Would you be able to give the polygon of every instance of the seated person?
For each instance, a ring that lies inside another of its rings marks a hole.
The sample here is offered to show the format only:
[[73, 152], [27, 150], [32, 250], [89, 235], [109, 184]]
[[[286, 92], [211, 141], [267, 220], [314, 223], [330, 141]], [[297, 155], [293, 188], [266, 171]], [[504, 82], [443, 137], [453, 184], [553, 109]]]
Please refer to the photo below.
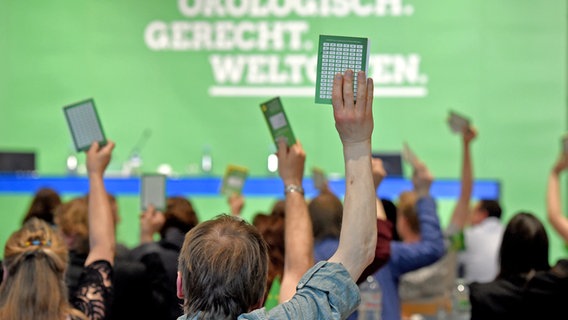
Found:
[[98, 143], [93, 143], [87, 153], [87, 167], [91, 197], [88, 204], [88, 219], [89, 241], [91, 249], [84, 263], [84, 268], [79, 280], [78, 288], [70, 298], [69, 304], [64, 279], [67, 263], [68, 253], [64, 242], [49, 224], [35, 217], [28, 220], [21, 229], [12, 234], [6, 244], [4, 254], [4, 280], [0, 288], [0, 319], [40, 319], [86, 319], [104, 319], [108, 312], [107, 308], [113, 284], [112, 280], [115, 240], [113, 220], [104, 185], [103, 174], [109, 162], [114, 143], [110, 140], [107, 145], [99, 149]]
[[482, 199], [471, 209], [470, 202], [473, 186], [473, 174], [470, 145], [477, 135], [476, 130], [472, 127], [466, 127], [462, 133], [463, 149], [461, 183], [460, 195], [452, 215], [450, 223], [446, 231], [448, 238], [463, 232], [463, 247], [458, 254], [458, 261], [459, 277], [464, 279], [469, 283], [473, 281], [486, 282], [494, 280], [498, 272], [498, 252], [504, 228], [501, 221], [502, 209], [497, 201], [488, 199]]
[[435, 203], [430, 194], [430, 189], [433, 178], [428, 169], [424, 164], [418, 161], [415, 165], [412, 181], [414, 186], [414, 190], [400, 195], [397, 210], [397, 229], [402, 241], [391, 241], [391, 257], [387, 264], [382, 268], [375, 275], [378, 280], [382, 290], [382, 320], [399, 320], [401, 316], [401, 307], [399, 293], [399, 281], [401, 276], [406, 273], [423, 267], [432, 264], [442, 257], [445, 251], [441, 229]]
[[[119, 319], [125, 317], [158, 317], [159, 313], [151, 313], [158, 309], [153, 303], [158, 295], [153, 292], [154, 288], [159, 285], [157, 278], [165, 276], [158, 255], [152, 256], [147, 255], [144, 260], [146, 264], [136, 261], [132, 261], [116, 256], [114, 262], [113, 282], [114, 286], [113, 298], [107, 311], [107, 318], [112, 319]], [[88, 220], [88, 197], [81, 197], [62, 204], [56, 211], [55, 221], [69, 252], [69, 263], [65, 277], [65, 282], [71, 295], [78, 290], [83, 266], [90, 250]], [[117, 221], [113, 217], [113, 225]]]
[[283, 217], [274, 215], [270, 215], [259, 213], [253, 219], [252, 223], [258, 230], [267, 244], [269, 249], [269, 260], [267, 284], [267, 291], [264, 298], [265, 303], [264, 306], [268, 311], [279, 303], [280, 290], [280, 286], [284, 269], [284, 257], [285, 253], [284, 238], [284, 226], [285, 222]]
[[[376, 241], [376, 201], [371, 174], [371, 135], [373, 127], [372, 106], [373, 84], [371, 79], [366, 79], [364, 72], [359, 72], [357, 79], [357, 100], [354, 104], [353, 85], [353, 71], [347, 70], [344, 76], [339, 74], [334, 77], [333, 105], [336, 128], [343, 144], [346, 173], [346, 193], [342, 227], [342, 236], [336, 253], [326, 262], [320, 262], [308, 270], [298, 282], [295, 270], [300, 270], [306, 253], [311, 253], [311, 248], [305, 249], [300, 243], [310, 243], [312, 235], [303, 228], [294, 229], [286, 221], [286, 256], [292, 259], [298, 258], [299, 268], [294, 261], [286, 261], [281, 288], [295, 287], [295, 294], [287, 301], [268, 311], [257, 308], [262, 307], [268, 269], [267, 245], [255, 228], [241, 219], [225, 216], [201, 223], [187, 234], [179, 259], [178, 295], [183, 298], [185, 315], [178, 319], [298, 319], [306, 317], [318, 319], [344, 319], [355, 309], [360, 299], [358, 287], [354, 282], [373, 259]], [[291, 175], [280, 173], [285, 185], [287, 203], [286, 214], [289, 221], [293, 222], [296, 214], [308, 219], [301, 187], [301, 181], [297, 181], [301, 165], [297, 163]], [[297, 144], [287, 149], [280, 144], [279, 154], [291, 157], [294, 164], [301, 153]], [[288, 210], [297, 207], [301, 210]]]
[[[166, 273], [165, 285], [166, 287], [165, 297], [162, 302], [164, 304], [160, 307], [167, 309], [167, 314], [162, 314], [159, 319], [175, 319], [183, 313], [180, 306], [182, 301], [177, 298], [175, 287], [177, 276], [177, 264], [179, 252], [183, 243], [186, 233], [198, 224], [198, 218], [191, 202], [186, 198], [179, 196], [168, 197], [166, 203], [166, 209], [164, 213], [157, 211], [153, 206], [149, 206], [146, 211], [142, 214], [140, 222], [141, 224], [140, 245], [132, 250], [129, 258], [135, 261], [143, 261], [143, 257], [151, 253], [157, 253]], [[153, 236], [159, 232], [161, 239], [155, 243]], [[156, 291], [162, 292], [162, 288], [155, 288]]]
[[[325, 188], [318, 196], [311, 200], [308, 206], [309, 211], [312, 222], [313, 232], [315, 240], [314, 251], [314, 258], [316, 262], [328, 260], [337, 249], [340, 234], [343, 206], [340, 199], [331, 192], [329, 188]], [[357, 282], [359, 284], [382, 267], [388, 260], [390, 256], [390, 242], [392, 238], [392, 224], [387, 220], [382, 201], [377, 198], [377, 243], [375, 255], [375, 259], [365, 270]], [[381, 159], [373, 158], [372, 163], [373, 179], [376, 192], [384, 178], [387, 174], [383, 166]]]
[[474, 282], [470, 284], [471, 319], [522, 319], [526, 317], [524, 306], [528, 302], [525, 298], [525, 289], [529, 281], [534, 277], [535, 273], [542, 271], [547, 272], [550, 268], [548, 260], [549, 243], [546, 231], [541, 222], [533, 214], [521, 212], [515, 215], [508, 223], [504, 233], [500, 249], [500, 272], [494, 281], [487, 283]]

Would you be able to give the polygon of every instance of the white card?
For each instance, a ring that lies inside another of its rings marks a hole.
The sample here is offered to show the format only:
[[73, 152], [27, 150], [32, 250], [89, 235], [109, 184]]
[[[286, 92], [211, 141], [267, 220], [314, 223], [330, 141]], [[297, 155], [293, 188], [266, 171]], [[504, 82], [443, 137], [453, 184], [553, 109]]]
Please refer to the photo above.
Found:
[[323, 170], [317, 167], [313, 167], [312, 170], [312, 177], [314, 185], [314, 186], [317, 190], [322, 191], [326, 189], [328, 184], [327, 179]]
[[466, 128], [470, 126], [470, 122], [467, 118], [452, 111], [449, 111], [448, 123], [452, 131], [457, 134], [461, 134], [465, 129]]
[[415, 168], [418, 162], [418, 159], [414, 152], [412, 151], [406, 142], [403, 145], [402, 156], [405, 161], [410, 164]]
[[159, 174], [144, 174], [141, 178], [141, 208], [144, 212], [149, 205], [153, 205], [156, 209], [163, 212], [166, 208], [166, 176]]

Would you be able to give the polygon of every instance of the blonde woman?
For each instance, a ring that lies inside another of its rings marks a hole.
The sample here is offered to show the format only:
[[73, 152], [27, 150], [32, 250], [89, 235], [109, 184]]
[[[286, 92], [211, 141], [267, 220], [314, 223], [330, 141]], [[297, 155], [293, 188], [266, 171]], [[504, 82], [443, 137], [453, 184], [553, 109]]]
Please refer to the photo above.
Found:
[[87, 165], [90, 189], [89, 210], [89, 234], [90, 250], [80, 282], [80, 287], [69, 304], [64, 279], [68, 256], [66, 245], [56, 232], [46, 223], [36, 218], [29, 219], [19, 231], [11, 235], [6, 244], [4, 254], [5, 259], [3, 263], [4, 277], [0, 290], [0, 319], [7, 320], [33, 319], [39, 320], [86, 319], [104, 319], [106, 312], [106, 308], [112, 286], [111, 281], [115, 242], [113, 218], [103, 182], [104, 171], [109, 162], [114, 143], [110, 142], [101, 149], [95, 141], [87, 153]]

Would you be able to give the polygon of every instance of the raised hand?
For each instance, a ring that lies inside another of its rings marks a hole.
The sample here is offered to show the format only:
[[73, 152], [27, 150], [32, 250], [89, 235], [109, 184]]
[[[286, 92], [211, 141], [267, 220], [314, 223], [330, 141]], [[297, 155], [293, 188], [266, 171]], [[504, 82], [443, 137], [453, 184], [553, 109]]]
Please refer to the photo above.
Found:
[[464, 127], [462, 134], [464, 144], [468, 144], [475, 139], [477, 135], [477, 131], [474, 127], [470, 126], [466, 127]]
[[114, 142], [108, 141], [104, 147], [100, 148], [98, 142], [94, 142], [91, 146], [87, 152], [87, 170], [89, 175], [97, 175], [102, 176], [110, 161], [112, 152], [115, 146]]
[[372, 166], [373, 181], [374, 181], [375, 190], [377, 190], [382, 181], [387, 175], [387, 173], [385, 169], [384, 170], [383, 161], [379, 158], [372, 158], [371, 162]]
[[279, 174], [285, 185], [293, 184], [301, 187], [303, 178], [305, 161], [306, 155], [299, 140], [293, 145], [288, 148], [286, 144], [283, 140], [280, 140], [278, 144], [278, 149], [277, 153], [278, 159], [278, 168]]
[[372, 114], [373, 94], [374, 86], [371, 78], [366, 78], [364, 71], [359, 71], [357, 75], [357, 93], [356, 102], [354, 102], [353, 84], [354, 78], [353, 70], [347, 70], [344, 75], [336, 74], [334, 78], [332, 94], [332, 102], [336, 128], [344, 145], [349, 144], [357, 144], [363, 142], [370, 142], [374, 124]]
[[555, 164], [554, 165], [553, 169], [553, 173], [558, 174], [568, 168], [568, 154], [562, 154]]
[[418, 161], [414, 169], [412, 180], [414, 187], [414, 189], [417, 194], [418, 198], [430, 195], [430, 188], [433, 181], [433, 177], [426, 165], [422, 162]]

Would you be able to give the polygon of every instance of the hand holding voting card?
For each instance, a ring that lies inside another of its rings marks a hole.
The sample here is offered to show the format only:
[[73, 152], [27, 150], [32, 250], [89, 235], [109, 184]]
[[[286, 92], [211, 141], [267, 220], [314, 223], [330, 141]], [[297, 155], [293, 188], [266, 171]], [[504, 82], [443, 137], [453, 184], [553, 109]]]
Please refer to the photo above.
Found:
[[387, 174], [391, 177], [402, 177], [404, 176], [403, 172], [402, 157], [401, 153], [393, 152], [373, 152], [371, 157], [381, 159], [383, 167]]
[[562, 139], [562, 143], [563, 153], [568, 155], [568, 133], [564, 135]]
[[244, 167], [233, 165], [229, 165], [226, 170], [225, 174], [223, 178], [221, 189], [221, 193], [229, 197], [232, 194], [241, 194], [244, 186], [245, 181], [248, 176], [248, 169]]
[[73, 140], [76, 151], [85, 151], [89, 149], [93, 142], [98, 142], [101, 146], [106, 144], [106, 140], [95, 106], [93, 99], [89, 99], [71, 105], [65, 106], [63, 109]]
[[[336, 73], [343, 73], [348, 69], [353, 70], [354, 74], [361, 70], [367, 72], [367, 68], [369, 57], [369, 48], [370, 44], [368, 38], [361, 38], [324, 35], [320, 35], [319, 39], [317, 69], [317, 73], [315, 97], [315, 102], [322, 104], [331, 104], [331, 93], [333, 85], [333, 80]], [[354, 97], [356, 97], [357, 84], [354, 80]]]
[[464, 130], [470, 126], [470, 122], [469, 119], [468, 119], [463, 116], [458, 114], [453, 111], [450, 111], [448, 119], [448, 123], [452, 131], [457, 134], [461, 134]]
[[166, 208], [166, 176], [159, 174], [145, 174], [141, 176], [141, 207], [142, 211], [145, 211], [149, 205], [153, 205], [156, 210], [164, 212]]
[[403, 159], [413, 167], [416, 167], [418, 163], [418, 159], [414, 152], [412, 151], [406, 142], [403, 145], [402, 155]]
[[288, 146], [294, 145], [296, 141], [290, 125], [287, 118], [285, 113], [281, 102], [279, 96], [274, 98], [259, 105], [264, 115], [277, 149], [278, 147], [278, 139], [285, 139]]
[[321, 192], [328, 189], [328, 183], [327, 179], [323, 170], [317, 167], [313, 167], [312, 170], [312, 177], [313, 183], [315, 188]]

